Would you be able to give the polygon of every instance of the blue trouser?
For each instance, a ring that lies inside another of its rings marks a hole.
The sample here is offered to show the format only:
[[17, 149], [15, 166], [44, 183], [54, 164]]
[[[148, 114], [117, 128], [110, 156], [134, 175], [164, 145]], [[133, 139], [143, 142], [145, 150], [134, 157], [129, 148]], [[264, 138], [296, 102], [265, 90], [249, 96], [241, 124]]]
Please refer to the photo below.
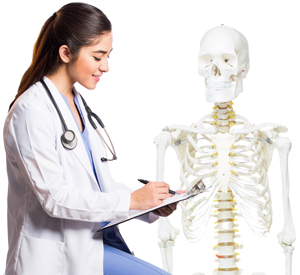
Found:
[[163, 270], [153, 265], [133, 256], [118, 249], [109, 246], [104, 243], [104, 275], [171, 275]]
[[131, 255], [120, 250], [104, 244], [104, 275], [162, 275], [169, 275], [171, 274], [153, 265]]

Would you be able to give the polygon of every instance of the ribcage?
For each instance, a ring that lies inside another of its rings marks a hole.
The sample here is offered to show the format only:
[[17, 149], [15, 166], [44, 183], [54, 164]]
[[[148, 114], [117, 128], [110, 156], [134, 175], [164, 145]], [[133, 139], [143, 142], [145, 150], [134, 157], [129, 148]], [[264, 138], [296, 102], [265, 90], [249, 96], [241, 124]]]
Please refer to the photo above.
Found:
[[[269, 187], [267, 174], [264, 165], [263, 151], [261, 149], [261, 142], [257, 139], [258, 134], [256, 131], [253, 135], [243, 136], [237, 136], [233, 146], [230, 151], [230, 179], [227, 186], [232, 190], [238, 204], [238, 208], [248, 224], [258, 235], [263, 236], [267, 234], [271, 225], [272, 220], [271, 197]], [[181, 170], [180, 174], [181, 184], [181, 189], [189, 190], [199, 179], [203, 179], [206, 187], [211, 189], [203, 196], [196, 197], [192, 200], [185, 201], [180, 204], [182, 211], [182, 224], [184, 233], [187, 239], [192, 242], [198, 241], [203, 235], [207, 226], [216, 193], [220, 188], [220, 182], [217, 177], [218, 165], [218, 152], [217, 148], [208, 135], [198, 137], [197, 134], [187, 134], [188, 143], [186, 145], [184, 157], [181, 163]]]
[[231, 168], [232, 168], [229, 186], [232, 190], [237, 200], [238, 207], [249, 226], [260, 236], [265, 236], [269, 231], [272, 221], [271, 197], [267, 174], [264, 164], [264, 159], [263, 152], [261, 149], [262, 141], [258, 141], [258, 133], [254, 131], [253, 135], [245, 137], [239, 137], [230, 152]]
[[195, 134], [188, 134], [187, 137], [189, 141], [186, 146], [185, 156], [181, 163], [181, 170], [180, 174], [181, 184], [181, 189], [188, 190], [200, 179], [202, 179], [207, 189], [210, 187], [210, 191], [203, 196], [196, 197], [193, 199], [180, 203], [183, 212], [182, 215], [182, 224], [184, 233], [187, 239], [191, 242], [197, 242], [203, 235], [207, 226], [216, 192], [218, 191], [220, 185], [217, 179], [217, 149], [207, 136], [205, 140], [201, 140], [201, 146], [198, 146], [194, 140], [197, 138]]

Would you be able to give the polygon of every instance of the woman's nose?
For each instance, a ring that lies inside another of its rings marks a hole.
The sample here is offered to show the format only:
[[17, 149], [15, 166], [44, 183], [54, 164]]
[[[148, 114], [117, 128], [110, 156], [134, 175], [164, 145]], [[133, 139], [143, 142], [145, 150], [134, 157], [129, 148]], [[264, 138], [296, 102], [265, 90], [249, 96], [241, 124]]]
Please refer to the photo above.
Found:
[[99, 67], [99, 70], [103, 72], [107, 72], [109, 71], [108, 58], [104, 58], [100, 61], [102, 61]]

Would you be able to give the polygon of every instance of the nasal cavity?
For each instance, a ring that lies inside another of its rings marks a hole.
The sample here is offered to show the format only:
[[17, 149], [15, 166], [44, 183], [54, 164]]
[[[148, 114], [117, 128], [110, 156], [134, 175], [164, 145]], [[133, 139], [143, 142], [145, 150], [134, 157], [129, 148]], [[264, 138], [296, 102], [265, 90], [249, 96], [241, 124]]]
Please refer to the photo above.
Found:
[[219, 68], [214, 64], [212, 67], [212, 74], [215, 76], [221, 76], [221, 74]]

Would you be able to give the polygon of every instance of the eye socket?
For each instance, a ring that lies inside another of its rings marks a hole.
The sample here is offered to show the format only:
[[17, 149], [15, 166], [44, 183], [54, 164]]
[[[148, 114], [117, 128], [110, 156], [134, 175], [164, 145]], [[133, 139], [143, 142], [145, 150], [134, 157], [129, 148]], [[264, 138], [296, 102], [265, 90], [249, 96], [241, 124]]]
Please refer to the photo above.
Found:
[[232, 67], [236, 65], [237, 60], [236, 56], [235, 56], [231, 54], [223, 54], [222, 57], [223, 64], [227, 67], [230, 66], [228, 67]]
[[101, 59], [94, 56], [93, 56], [96, 61], [100, 61]]
[[199, 57], [199, 65], [202, 69], [206, 69], [207, 68], [213, 64], [213, 58], [212, 56], [208, 54], [205, 54]]

